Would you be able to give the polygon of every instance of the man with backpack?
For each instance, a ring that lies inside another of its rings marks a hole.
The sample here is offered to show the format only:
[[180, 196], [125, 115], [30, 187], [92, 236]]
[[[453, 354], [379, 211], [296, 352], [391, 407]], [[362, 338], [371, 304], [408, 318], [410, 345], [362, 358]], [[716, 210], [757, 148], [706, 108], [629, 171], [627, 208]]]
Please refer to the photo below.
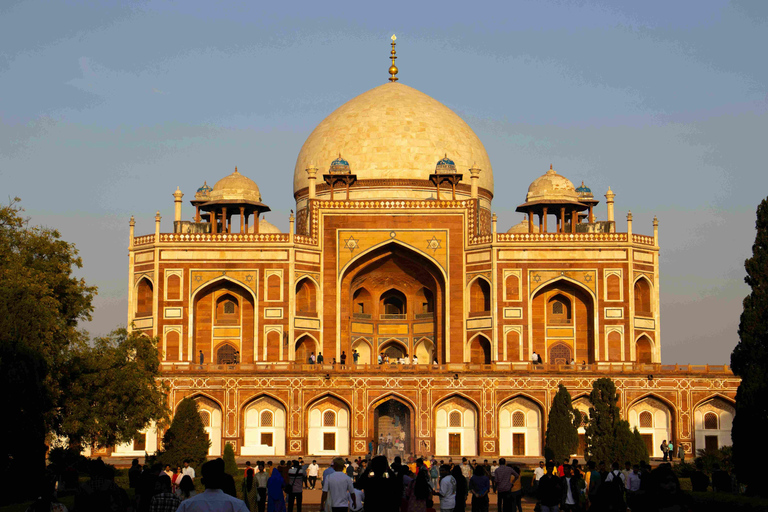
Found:
[[626, 505], [624, 497], [624, 492], [626, 487], [625, 482], [625, 478], [620, 469], [618, 462], [613, 462], [611, 470], [606, 477], [601, 490], [602, 497], [601, 501], [604, 505], [604, 509], [608, 511], [626, 511]]

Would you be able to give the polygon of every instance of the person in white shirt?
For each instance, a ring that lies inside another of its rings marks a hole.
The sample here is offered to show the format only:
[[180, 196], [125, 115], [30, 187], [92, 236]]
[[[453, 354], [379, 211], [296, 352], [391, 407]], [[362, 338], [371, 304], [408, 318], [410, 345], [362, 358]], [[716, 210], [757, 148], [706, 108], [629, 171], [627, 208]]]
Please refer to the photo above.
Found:
[[450, 473], [450, 466], [446, 465], [442, 465], [440, 468], [440, 473], [441, 477], [438, 495], [440, 498], [440, 508], [441, 512], [452, 512], [455, 507], [456, 492], [457, 488], [457, 483], [454, 477]]
[[195, 470], [189, 464], [189, 460], [184, 460], [183, 462], [182, 475], [190, 476], [190, 478], [194, 480], [195, 478]]
[[308, 466], [307, 471], [309, 485], [311, 490], [314, 490], [317, 481], [317, 477], [319, 472], [319, 466], [314, 459], [311, 464]]
[[224, 462], [221, 458], [206, 462], [202, 467], [202, 482], [206, 489], [204, 492], [191, 497], [183, 501], [176, 512], [249, 512], [247, 506], [243, 501], [228, 495], [224, 493], [221, 489], [224, 479]]
[[564, 509], [570, 511], [575, 509], [580, 491], [573, 477], [572, 467], [566, 463], [563, 467], [564, 471], [564, 483], [565, 491], [564, 502], [565, 506]]
[[335, 472], [328, 475], [328, 477], [323, 479], [323, 489], [320, 506], [320, 511], [325, 510], [326, 503], [330, 501], [330, 508], [332, 512], [347, 512], [351, 506], [353, 509], [357, 509], [357, 500], [352, 481], [344, 472], [344, 466], [345, 462], [343, 458], [338, 457], [333, 460], [333, 468]]
[[415, 355], [414, 355], [412, 360], [412, 364], [416, 365], [417, 363], [418, 365], [418, 357]]
[[639, 465], [635, 464], [632, 471], [627, 475], [625, 485], [626, 489], [631, 493], [639, 491], [641, 482], [639, 472]]
[[540, 461], [538, 467], [534, 469], [533, 474], [534, 474], [533, 487], [534, 493], [536, 492], [540, 479], [544, 476], [545, 472], [545, 465], [544, 461]]

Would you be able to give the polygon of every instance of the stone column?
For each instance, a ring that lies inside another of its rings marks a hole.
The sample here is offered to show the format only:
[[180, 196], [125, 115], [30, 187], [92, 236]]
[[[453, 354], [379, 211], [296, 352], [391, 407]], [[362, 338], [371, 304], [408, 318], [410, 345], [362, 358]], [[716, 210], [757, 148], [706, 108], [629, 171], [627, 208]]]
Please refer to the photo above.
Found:
[[305, 170], [308, 176], [308, 199], [313, 200], [316, 196], [316, 176], [318, 169], [314, 167], [310, 167]]
[[239, 208], [240, 212], [240, 234], [245, 233], [245, 207], [242, 206]]
[[546, 233], [547, 231], [547, 213], [548, 209], [547, 207], [543, 207], [542, 215], [543, 221], [543, 227], [541, 231], [541, 233]]
[[492, 217], [492, 229], [493, 237], [492, 242], [495, 241], [497, 232], [497, 214], [493, 212]]
[[531, 234], [533, 233], [533, 213], [529, 211], [528, 216], [528, 233]]
[[221, 219], [222, 225], [222, 233], [229, 233], [229, 226], [227, 214], [227, 207], [222, 207], [222, 221]]
[[156, 212], [155, 221], [155, 243], [159, 243], [160, 233], [160, 225], [161, 217], [159, 211]]
[[469, 170], [471, 177], [471, 199], [478, 199], [478, 190], [479, 176], [482, 170], [473, 166]]
[[607, 219], [610, 223], [615, 221], [614, 216], [614, 199], [615, 195], [609, 187], [608, 191], [605, 195], [606, 199], [607, 213]]
[[565, 207], [561, 207], [560, 211], [559, 232], [561, 233], [565, 233]]
[[173, 195], [174, 199], [174, 221], [179, 223], [182, 219], [182, 198], [184, 194], [180, 190], [178, 186], [176, 190]]
[[627, 240], [630, 244], [632, 241], [632, 223], [633, 217], [631, 211], [629, 211], [627, 215]]
[[656, 216], [654, 216], [653, 225], [653, 230], [654, 244], [657, 248], [659, 246], [658, 229], [659, 224], [658, 220]]
[[291, 211], [289, 219], [289, 242], [293, 243], [294, 237], [294, 227], [295, 217], [293, 211]]
[[131, 216], [129, 223], [129, 250], [133, 249], [134, 245], [135, 227], [135, 220], [134, 216]]

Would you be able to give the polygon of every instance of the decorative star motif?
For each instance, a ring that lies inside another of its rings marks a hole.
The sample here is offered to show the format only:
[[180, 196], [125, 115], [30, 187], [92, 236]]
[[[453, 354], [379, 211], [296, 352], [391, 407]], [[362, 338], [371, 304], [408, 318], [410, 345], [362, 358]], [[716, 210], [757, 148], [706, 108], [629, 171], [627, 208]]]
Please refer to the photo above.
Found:
[[441, 248], [441, 240], [436, 238], [433, 234], [432, 238], [427, 240], [427, 249], [432, 250], [434, 254], [437, 250]]
[[360, 239], [354, 239], [352, 235], [348, 238], [348, 239], [344, 240], [344, 247], [350, 250], [350, 252], [355, 252], [353, 251], [359, 248], [358, 244], [359, 240]]
[[246, 281], [250, 283], [251, 282], [253, 281], [253, 275], [250, 275], [250, 274], [246, 276]]
[[222, 270], [221, 275], [224, 276], [226, 275], [226, 271], [223, 271]]
[[592, 282], [592, 275], [590, 273], [586, 273], [584, 277], [584, 278], [586, 282]]
[[541, 280], [541, 276], [538, 274], [533, 274], [532, 278], [534, 282], [539, 283]]
[[200, 275], [196, 275], [195, 277], [195, 281], [198, 282], [202, 281], [202, 276]]

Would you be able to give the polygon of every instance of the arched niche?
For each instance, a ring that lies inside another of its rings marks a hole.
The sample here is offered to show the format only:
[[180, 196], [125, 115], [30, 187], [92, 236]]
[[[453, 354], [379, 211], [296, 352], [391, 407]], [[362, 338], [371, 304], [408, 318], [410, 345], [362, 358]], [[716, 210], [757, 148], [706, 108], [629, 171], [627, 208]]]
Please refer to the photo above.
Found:
[[638, 363], [651, 364], [653, 361], [653, 344], [651, 340], [647, 335], [644, 334], [637, 339], [635, 348], [636, 360]]
[[491, 305], [491, 288], [489, 282], [483, 278], [479, 277], [471, 282], [468, 289], [469, 309], [470, 316], [486, 316], [490, 315]]
[[313, 352], [316, 357], [318, 352], [318, 350], [316, 341], [309, 335], [301, 335], [295, 343], [295, 361], [304, 364], [308, 364], [310, 356]]
[[630, 406], [628, 413], [628, 421], [630, 425], [630, 429], [637, 427], [648, 449], [649, 456], [654, 457], [662, 457], [663, 453], [659, 446], [664, 439], [668, 442], [672, 439], [673, 432], [672, 425], [673, 415], [668, 405], [661, 401], [653, 397], [646, 397], [636, 402]]
[[733, 404], [719, 397], [714, 397], [703, 402], [694, 409], [694, 433], [696, 454], [699, 450], [712, 451], [732, 444], [731, 433], [732, 424], [735, 414]]
[[241, 455], [265, 455], [270, 456], [285, 455], [286, 441], [286, 412], [284, 407], [279, 401], [267, 396], [262, 396], [252, 401], [246, 405], [243, 411], [244, 439], [241, 449]]
[[308, 448], [308, 454], [314, 456], [343, 456], [349, 454], [349, 428], [350, 416], [348, 407], [343, 401], [331, 395], [312, 403], [308, 409], [308, 434], [307, 438]]
[[361, 287], [353, 292], [353, 316], [360, 318], [370, 318], [373, 312], [372, 299], [370, 292], [365, 287]]
[[426, 338], [422, 338], [418, 340], [415, 346], [415, 352], [417, 359], [417, 364], [431, 364], [433, 360], [434, 356], [434, 343], [430, 339]]
[[365, 338], [362, 337], [355, 340], [352, 345], [352, 349], [357, 351], [359, 355], [358, 362], [366, 365], [370, 364], [374, 364], [373, 356], [374, 352], [369, 341]]
[[579, 439], [577, 451], [574, 455], [579, 456], [584, 456], [586, 447], [586, 428], [589, 422], [589, 410], [591, 404], [588, 398], [584, 396], [572, 400], [572, 406], [578, 411], [581, 416], [581, 421], [577, 430]]
[[379, 301], [379, 310], [383, 316], [382, 319], [389, 318], [404, 317], [407, 313], [407, 299], [404, 293], [397, 289], [393, 288], [381, 294]]
[[408, 356], [408, 348], [402, 341], [395, 339], [390, 339], [380, 345], [379, 352], [389, 356], [390, 362], [394, 362], [398, 359]]
[[313, 317], [317, 316], [317, 290], [314, 282], [308, 278], [302, 278], [296, 285], [296, 316]]
[[470, 355], [469, 362], [473, 364], [491, 364], [491, 341], [485, 336], [481, 334], [471, 339], [469, 349]]
[[541, 456], [542, 437], [542, 413], [540, 407], [533, 401], [527, 398], [519, 396], [503, 404], [499, 411], [499, 455], [516, 457], [531, 456]]
[[153, 315], [153, 283], [147, 278], [141, 278], [137, 284], [136, 289], [136, 298], [135, 317], [140, 318], [145, 317], [149, 317]]
[[460, 396], [452, 396], [440, 402], [435, 409], [435, 455], [446, 457], [465, 456], [469, 457], [477, 455], [477, 411], [473, 403]]
[[254, 358], [254, 336], [255, 312], [254, 293], [242, 284], [227, 277], [222, 277], [197, 289], [192, 294], [190, 308], [194, 344], [192, 352], [196, 357], [200, 350], [204, 353], [206, 361], [216, 361], [218, 349], [222, 343], [230, 344], [240, 353], [239, 362], [252, 362]]
[[198, 407], [198, 411], [203, 422], [205, 432], [207, 433], [211, 444], [208, 451], [208, 455], [217, 457], [222, 455], [222, 411], [219, 404], [206, 396], [198, 395], [194, 399]]
[[634, 283], [634, 302], [635, 316], [648, 317], [652, 317], [653, 313], [651, 295], [651, 284], [645, 277], [641, 277]]
[[229, 343], [222, 343], [216, 346], [216, 364], [223, 365], [230, 365], [236, 363], [237, 353], [236, 355], [237, 349], [233, 344]]
[[239, 325], [240, 321], [240, 299], [231, 293], [224, 293], [216, 297], [215, 312], [215, 325], [230, 326]]
[[573, 357], [571, 346], [565, 343], [559, 342], [561, 343], [555, 343], [549, 347], [549, 357], [548, 361], [552, 364], [561, 365], [569, 364]]
[[552, 347], [558, 343], [562, 343], [571, 348], [570, 358], [589, 363], [595, 363], [595, 315], [594, 298], [590, 291], [581, 285], [564, 278], [560, 278], [542, 286], [534, 291], [530, 306], [529, 326], [531, 330], [533, 350], [544, 357], [546, 362], [555, 362], [550, 359]]

